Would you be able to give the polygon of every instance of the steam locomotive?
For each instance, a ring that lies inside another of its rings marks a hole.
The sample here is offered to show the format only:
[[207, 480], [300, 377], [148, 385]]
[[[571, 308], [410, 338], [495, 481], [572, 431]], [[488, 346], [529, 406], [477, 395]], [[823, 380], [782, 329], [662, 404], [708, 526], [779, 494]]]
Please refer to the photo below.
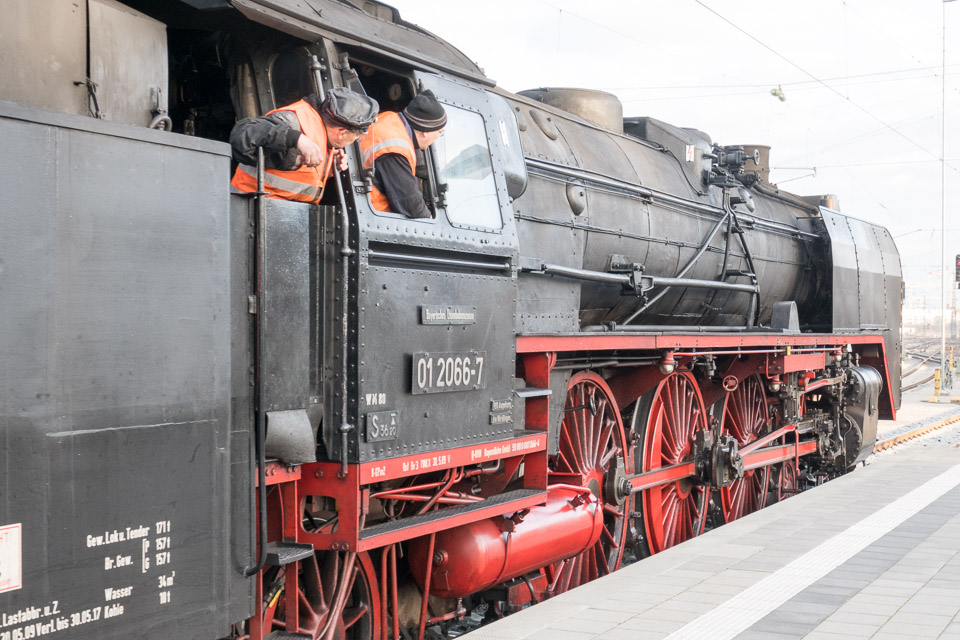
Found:
[[[879, 417], [893, 417], [899, 401], [901, 274], [896, 246], [886, 229], [840, 213], [832, 196], [798, 197], [769, 183], [767, 147], [716, 144], [704, 133], [648, 118], [624, 118], [616, 98], [599, 92], [544, 88], [515, 95], [501, 90], [458, 50], [373, 0], [12, 0], [0, 29], [0, 129], [4, 211], [0, 248], [0, 440], [4, 454], [0, 507], [0, 638], [410, 638], [462, 629], [468, 618], [503, 615], [616, 570], [625, 559], [653, 554], [853, 468], [872, 451]], [[236, 122], [335, 86], [350, 86], [395, 111], [426, 88], [445, 103], [449, 123], [441, 140], [420, 157], [418, 172], [433, 218], [413, 220], [371, 208], [370, 178], [352, 147], [332, 204], [316, 206], [231, 193], [229, 131]]]

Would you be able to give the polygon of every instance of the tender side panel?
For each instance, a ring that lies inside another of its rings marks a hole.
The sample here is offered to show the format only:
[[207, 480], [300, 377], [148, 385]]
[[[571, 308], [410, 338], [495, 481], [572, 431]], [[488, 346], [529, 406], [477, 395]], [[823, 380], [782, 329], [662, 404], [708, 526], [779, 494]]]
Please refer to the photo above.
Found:
[[[0, 138], [6, 143], [0, 166], [5, 177], [3, 231], [0, 235], [0, 360], [0, 448], [4, 455], [0, 485], [0, 526], [18, 525], [21, 544], [3, 543], [4, 573], [15, 563], [22, 579], [0, 595], [0, 607], [6, 615], [0, 631], [35, 629], [71, 639], [150, 638], [209, 638], [222, 636], [232, 616], [242, 617], [248, 606], [230, 612], [230, 598], [249, 604], [249, 594], [235, 571], [249, 560], [249, 538], [235, 550], [225, 543], [234, 527], [249, 533], [249, 514], [232, 514], [229, 500], [231, 455], [229, 257], [226, 180], [229, 164], [226, 146], [74, 116], [48, 114], [4, 103], [0, 105]], [[234, 483], [250, 482], [242, 459]]]

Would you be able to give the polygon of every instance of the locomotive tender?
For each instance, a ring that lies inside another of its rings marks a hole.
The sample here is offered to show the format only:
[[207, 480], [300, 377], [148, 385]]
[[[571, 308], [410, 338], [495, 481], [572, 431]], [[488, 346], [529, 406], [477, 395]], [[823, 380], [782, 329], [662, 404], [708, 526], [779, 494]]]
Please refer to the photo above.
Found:
[[[901, 273], [896, 246], [886, 229], [839, 213], [828, 198], [794, 196], [768, 183], [766, 147], [716, 145], [705, 134], [648, 118], [626, 118], [613, 96], [566, 88], [507, 94], [451, 45], [400, 19], [395, 9], [371, 0], [31, 0], [12, 0], [0, 32], [0, 129], [5, 209], [0, 237], [0, 438], [4, 455], [0, 509], [0, 638], [367, 638], [423, 637], [427, 628], [450, 629], [472, 611], [498, 616], [618, 569], [625, 557], [652, 554], [852, 468], [872, 451], [879, 417], [893, 417], [899, 400]], [[230, 193], [229, 131], [236, 119], [264, 113], [309, 93], [346, 84], [397, 111], [421, 89], [431, 89], [447, 107], [448, 127], [417, 169], [436, 216], [415, 221], [372, 209], [357, 148], [332, 204], [313, 206]]]

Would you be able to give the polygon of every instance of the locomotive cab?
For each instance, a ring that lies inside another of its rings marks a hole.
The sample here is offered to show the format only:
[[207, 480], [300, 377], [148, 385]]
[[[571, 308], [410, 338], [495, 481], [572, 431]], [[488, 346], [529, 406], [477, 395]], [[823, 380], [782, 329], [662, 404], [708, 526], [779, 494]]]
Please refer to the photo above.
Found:
[[[357, 143], [348, 150], [350, 169], [344, 177], [343, 202], [351, 220], [346, 236], [357, 258], [340, 262], [343, 214], [332, 179], [320, 209], [265, 199], [260, 203], [235, 195], [233, 207], [262, 220], [265, 243], [261, 267], [265, 281], [286, 292], [281, 300], [262, 299], [267, 306], [259, 318], [263, 391], [284, 399], [263, 398], [264, 414], [297, 411], [298, 434], [313, 429], [324, 455], [336, 460], [362, 461], [427, 451], [439, 445], [490, 441], [511, 436], [524, 425], [513, 401], [515, 360], [511, 353], [518, 244], [509, 202], [522, 191], [526, 176], [515, 118], [503, 98], [385, 58], [376, 51], [323, 39], [313, 44], [294, 44], [274, 54], [252, 50], [238, 68], [234, 93], [242, 97], [237, 112], [246, 116], [256, 103], [262, 112], [317, 90], [310, 71], [313, 55], [322, 63], [324, 88], [346, 85], [378, 99], [382, 110], [401, 110], [418, 91], [431, 89], [444, 106], [449, 120], [444, 133], [432, 147], [418, 151], [417, 173], [432, 217], [418, 220], [374, 209], [368, 196], [376, 166], [363, 168]], [[432, 394], [448, 392], [457, 400], [437, 407]], [[272, 453], [287, 451], [274, 432], [268, 436]], [[244, 90], [243, 78], [270, 79], [261, 86]], [[342, 333], [359, 329], [368, 336], [358, 344]], [[483, 301], [498, 301], [490, 313], [483, 310]], [[308, 274], [297, 285], [288, 274]], [[413, 409], [398, 413], [401, 399]], [[345, 440], [339, 426], [351, 425]], [[348, 354], [340, 352], [344, 343], [351, 342]], [[491, 418], [491, 405], [502, 408]], [[346, 279], [350, 291], [338, 290]]]

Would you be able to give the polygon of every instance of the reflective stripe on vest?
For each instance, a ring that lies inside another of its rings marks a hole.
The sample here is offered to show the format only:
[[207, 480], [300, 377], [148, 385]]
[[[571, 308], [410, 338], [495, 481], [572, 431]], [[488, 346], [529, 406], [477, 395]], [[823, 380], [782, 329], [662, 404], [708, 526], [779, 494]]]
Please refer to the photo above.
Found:
[[[366, 136], [360, 140], [363, 166], [368, 169], [374, 166], [376, 158], [389, 153], [396, 153], [408, 160], [412, 175], [416, 175], [416, 154], [413, 142], [398, 112], [384, 112], [378, 115], [377, 121], [370, 127]], [[374, 209], [387, 212], [391, 211], [387, 198], [379, 189], [373, 187], [370, 196]]]
[[[292, 111], [296, 116], [300, 126], [301, 135], [305, 135], [327, 151], [321, 166], [312, 167], [303, 164], [300, 168], [290, 171], [284, 171], [268, 168], [264, 171], [264, 187], [267, 197], [313, 203], [319, 202], [323, 192], [323, 187], [332, 167], [332, 150], [328, 149], [326, 131], [319, 114], [303, 99], [286, 107], [270, 111], [266, 115], [281, 111]], [[243, 192], [252, 193], [257, 192], [256, 167], [248, 165], [239, 165], [231, 182], [234, 187]]]
[[[324, 188], [287, 179], [268, 170], [264, 172], [264, 183], [265, 189], [270, 196], [275, 192], [281, 191], [304, 196], [309, 201], [319, 200]], [[255, 191], [257, 176], [257, 167], [249, 165], [239, 164], [237, 170], [238, 172], [242, 171], [254, 181], [254, 189]]]
[[[375, 158], [383, 154], [384, 150], [393, 147], [410, 147], [411, 143], [409, 139], [392, 138], [376, 144], [370, 148], [363, 151], [362, 156], [363, 165], [366, 169], [371, 167]], [[390, 151], [395, 153], [397, 151]]]

